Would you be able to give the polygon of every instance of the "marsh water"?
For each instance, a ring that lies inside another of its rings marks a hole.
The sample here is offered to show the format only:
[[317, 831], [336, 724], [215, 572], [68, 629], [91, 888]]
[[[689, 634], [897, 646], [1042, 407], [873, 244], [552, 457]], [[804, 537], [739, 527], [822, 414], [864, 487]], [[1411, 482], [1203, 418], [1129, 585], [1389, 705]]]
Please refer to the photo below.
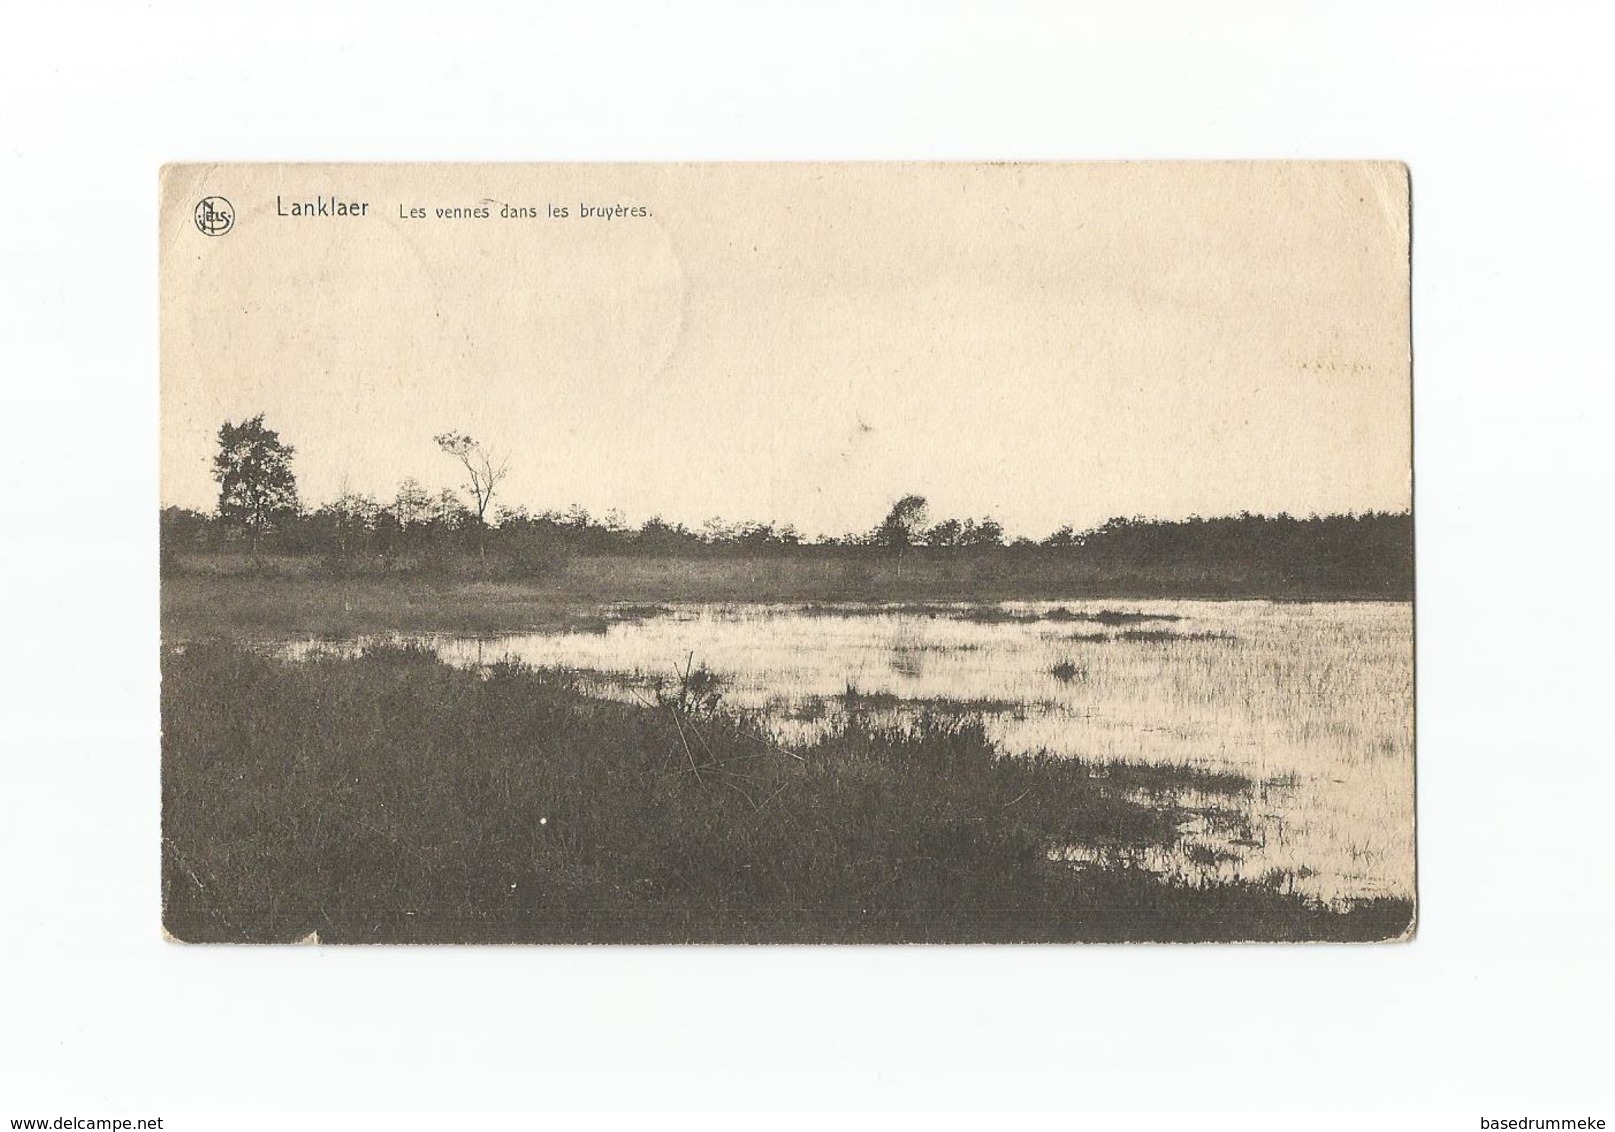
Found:
[[[1412, 609], [1406, 604], [1132, 601], [897, 605], [672, 604], [650, 607], [607, 607], [597, 630], [490, 637], [419, 636], [449, 662], [473, 666], [505, 658], [581, 670], [586, 690], [616, 698], [643, 696], [647, 681], [674, 675], [693, 659], [720, 677], [724, 706], [756, 714], [784, 743], [811, 738], [856, 713], [901, 725], [922, 712], [980, 715], [989, 736], [1007, 757], [1040, 750], [1097, 763], [1151, 764], [1236, 772], [1251, 785], [1214, 795], [1183, 789], [1170, 798], [1186, 812], [1181, 841], [1132, 862], [1188, 880], [1281, 877], [1283, 884], [1332, 902], [1379, 895], [1412, 897], [1414, 885]], [[1080, 864], [1093, 852], [1074, 845], [1067, 855]]]

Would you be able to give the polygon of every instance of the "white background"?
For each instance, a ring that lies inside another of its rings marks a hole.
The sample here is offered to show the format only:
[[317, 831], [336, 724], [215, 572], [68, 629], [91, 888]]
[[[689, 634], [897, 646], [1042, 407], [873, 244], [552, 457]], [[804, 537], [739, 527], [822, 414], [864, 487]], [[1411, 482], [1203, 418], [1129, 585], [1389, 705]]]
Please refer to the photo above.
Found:
[[[0, 849], [0, 1117], [80, 1113], [747, 1107], [1139, 1110], [1443, 1110], [1462, 1128], [1484, 1115], [1615, 1115], [1609, 1103], [1611, 772], [1608, 512], [1612, 293], [1610, 28], [1597, 5], [1392, 4], [796, 5], [771, 18], [757, 5], [281, 5], [15, 5], [0, 32], [0, 458], [3, 462]], [[158, 927], [156, 181], [164, 160], [590, 159], [1398, 157], [1414, 171], [1421, 929], [1410, 946], [966, 949], [224, 949], [163, 944]]]

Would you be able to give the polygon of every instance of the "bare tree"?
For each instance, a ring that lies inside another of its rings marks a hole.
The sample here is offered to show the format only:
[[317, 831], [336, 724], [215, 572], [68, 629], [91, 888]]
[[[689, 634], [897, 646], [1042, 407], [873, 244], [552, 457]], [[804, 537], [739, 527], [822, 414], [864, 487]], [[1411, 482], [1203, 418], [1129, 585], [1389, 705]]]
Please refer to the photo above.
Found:
[[466, 488], [472, 495], [479, 524], [485, 525], [487, 512], [497, 485], [507, 474], [509, 460], [492, 453], [489, 449], [469, 436], [458, 432], [451, 431], [435, 436], [435, 441], [444, 452], [456, 458], [465, 469], [471, 479]]
[[495, 455], [486, 447], [468, 435], [455, 431], [439, 434], [434, 438], [441, 450], [457, 459], [469, 474], [470, 482], [466, 487], [473, 497], [479, 534], [479, 557], [486, 562], [486, 516], [497, 485], [505, 476], [508, 470], [508, 458]]

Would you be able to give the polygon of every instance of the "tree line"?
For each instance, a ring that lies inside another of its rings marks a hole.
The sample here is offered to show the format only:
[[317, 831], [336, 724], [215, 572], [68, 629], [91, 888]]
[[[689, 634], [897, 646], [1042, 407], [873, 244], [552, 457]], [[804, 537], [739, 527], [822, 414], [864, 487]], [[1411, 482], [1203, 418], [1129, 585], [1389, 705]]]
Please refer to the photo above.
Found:
[[923, 495], [904, 495], [872, 529], [808, 538], [788, 523], [710, 519], [697, 528], [655, 517], [631, 526], [617, 510], [596, 516], [583, 507], [537, 511], [495, 500], [510, 463], [465, 433], [449, 432], [433, 438], [468, 479], [460, 491], [430, 488], [406, 478], [388, 501], [350, 490], [313, 509], [302, 504], [291, 465], [295, 451], [259, 415], [219, 429], [213, 474], [221, 492], [213, 514], [171, 506], [161, 512], [161, 538], [165, 568], [187, 553], [238, 553], [316, 556], [332, 570], [441, 568], [472, 556], [516, 574], [543, 574], [563, 558], [579, 555], [635, 555], [681, 557], [774, 555], [893, 556], [900, 562], [992, 556], [1079, 560], [1097, 573], [1118, 576], [1170, 567], [1232, 577], [1257, 571], [1265, 577], [1304, 579], [1326, 576], [1379, 589], [1411, 590], [1413, 529], [1411, 513], [1372, 512], [1306, 517], [1252, 514], [1188, 519], [1114, 518], [1091, 530], [1065, 526], [1043, 539], [1011, 538], [992, 516], [933, 518]]

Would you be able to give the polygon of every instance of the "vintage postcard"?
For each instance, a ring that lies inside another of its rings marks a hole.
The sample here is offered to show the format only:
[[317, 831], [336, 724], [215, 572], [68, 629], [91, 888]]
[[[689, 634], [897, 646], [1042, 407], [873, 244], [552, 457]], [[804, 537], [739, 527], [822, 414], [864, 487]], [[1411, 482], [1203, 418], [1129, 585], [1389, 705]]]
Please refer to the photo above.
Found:
[[1395, 162], [1281, 163], [476, 165], [179, 165], [160, 173], [163, 917], [182, 941], [448, 943], [1375, 941], [1408, 938], [1415, 919], [1413, 554], [1408, 171]]

